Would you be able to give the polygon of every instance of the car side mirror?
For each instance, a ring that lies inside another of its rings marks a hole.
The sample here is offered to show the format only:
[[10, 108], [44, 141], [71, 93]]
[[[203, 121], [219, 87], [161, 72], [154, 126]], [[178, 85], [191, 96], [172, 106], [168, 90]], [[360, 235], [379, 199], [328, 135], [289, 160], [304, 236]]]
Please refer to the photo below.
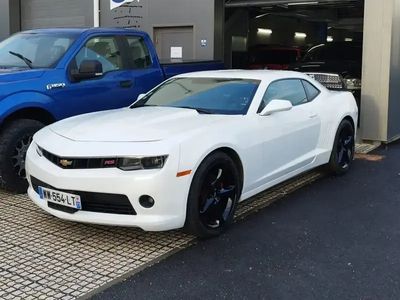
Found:
[[139, 94], [137, 98], [137, 101], [141, 100], [146, 94], [142, 93], [144, 94]]
[[96, 78], [99, 77], [103, 75], [103, 68], [101, 63], [97, 60], [83, 60], [80, 65], [79, 70], [72, 72], [71, 76], [77, 81], [88, 79]]
[[293, 107], [292, 103], [290, 101], [286, 100], [283, 100], [275, 99], [271, 101], [266, 105], [266, 107], [261, 111], [260, 115], [263, 116], [271, 115], [271, 114], [279, 112], [288, 111], [292, 109]]

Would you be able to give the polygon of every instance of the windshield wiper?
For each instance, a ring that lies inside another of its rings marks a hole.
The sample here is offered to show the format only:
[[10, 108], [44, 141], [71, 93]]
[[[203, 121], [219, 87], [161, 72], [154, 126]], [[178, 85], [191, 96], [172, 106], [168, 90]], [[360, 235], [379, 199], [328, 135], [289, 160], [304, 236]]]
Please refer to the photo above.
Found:
[[199, 108], [188, 106], [170, 106], [172, 107], [188, 109], [196, 110], [198, 113], [205, 114], [213, 114], [213, 112], [209, 110], [201, 108]]
[[22, 54], [11, 51], [9, 51], [10, 54], [19, 58], [25, 62], [27, 66], [31, 69], [33, 69], [32, 62], [31, 60], [22, 55]]
[[139, 104], [135, 105], [135, 104], [130, 107], [131, 109], [135, 108], [144, 107], [168, 107], [179, 108], [196, 110], [198, 113], [203, 114], [213, 114], [213, 112], [209, 110], [200, 108], [197, 108], [189, 106], [167, 106], [159, 105], [153, 104], [155, 105], [149, 104]]
[[131, 109], [135, 108], [144, 107], [151, 107], [160, 106], [158, 105], [157, 105], [153, 104], [155, 105], [147, 104], [132, 104], [134, 105], [130, 106]]

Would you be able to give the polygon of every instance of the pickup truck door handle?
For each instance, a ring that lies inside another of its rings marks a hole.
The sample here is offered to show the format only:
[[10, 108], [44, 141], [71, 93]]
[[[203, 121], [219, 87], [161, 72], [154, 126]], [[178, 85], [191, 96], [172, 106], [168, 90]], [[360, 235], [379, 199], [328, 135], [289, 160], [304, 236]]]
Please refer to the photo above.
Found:
[[129, 88], [133, 86], [133, 81], [131, 80], [123, 80], [125, 81], [120, 81], [120, 87], [125, 88]]

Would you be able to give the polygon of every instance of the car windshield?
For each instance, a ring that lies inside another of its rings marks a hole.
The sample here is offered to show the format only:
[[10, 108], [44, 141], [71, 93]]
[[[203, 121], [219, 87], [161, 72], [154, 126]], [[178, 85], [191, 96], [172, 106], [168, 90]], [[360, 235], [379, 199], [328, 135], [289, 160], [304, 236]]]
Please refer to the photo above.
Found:
[[21, 33], [10, 37], [0, 43], [0, 67], [5, 68], [9, 67], [26, 68], [49, 68], [54, 67], [63, 56], [67, 50], [76, 39], [76, 35], [70, 34], [53, 34], [31, 33]]
[[200, 113], [238, 115], [242, 115], [246, 114], [256, 91], [260, 83], [260, 80], [244, 79], [208, 78], [189, 78], [177, 78], [167, 81], [130, 107], [133, 108], [143, 106], [156, 106], [177, 107], [197, 110]]
[[333, 60], [346, 60], [361, 61], [362, 55], [362, 47], [351, 43], [347, 43], [341, 44], [337, 43], [339, 44], [322, 45], [311, 48], [307, 53], [304, 58], [304, 62], [320, 61]]

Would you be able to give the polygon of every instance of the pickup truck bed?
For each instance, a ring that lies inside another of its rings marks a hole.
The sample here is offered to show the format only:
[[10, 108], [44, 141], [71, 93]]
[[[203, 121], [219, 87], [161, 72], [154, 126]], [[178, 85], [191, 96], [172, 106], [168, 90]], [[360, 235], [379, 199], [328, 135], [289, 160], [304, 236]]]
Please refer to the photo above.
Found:
[[169, 78], [180, 74], [197, 71], [215, 70], [224, 68], [224, 64], [220, 61], [212, 60], [187, 60], [183, 61], [177, 60], [161, 60], [160, 63], [163, 69], [164, 74], [165, 78]]

